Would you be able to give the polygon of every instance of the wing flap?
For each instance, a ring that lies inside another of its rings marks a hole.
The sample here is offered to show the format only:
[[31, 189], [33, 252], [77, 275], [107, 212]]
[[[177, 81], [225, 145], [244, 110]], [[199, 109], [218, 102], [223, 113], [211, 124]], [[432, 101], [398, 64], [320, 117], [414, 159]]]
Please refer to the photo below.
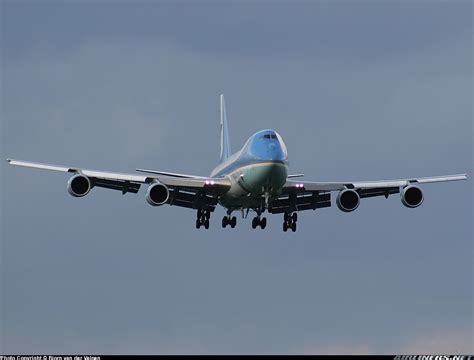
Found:
[[178, 188], [174, 188], [171, 192], [168, 202], [169, 205], [176, 206], [184, 207], [193, 209], [197, 209], [199, 208], [214, 211], [216, 204], [217, 206], [218, 201], [217, 197], [204, 193], [200, 191], [189, 191]]
[[92, 182], [93, 186], [98, 187], [121, 191], [124, 194], [128, 192], [134, 193], [138, 193], [141, 185], [137, 183], [134, 183], [126, 181], [122, 181], [112, 180], [97, 178], [92, 178]]
[[331, 206], [331, 193], [305, 192], [298, 194], [290, 194], [284, 195], [275, 200], [271, 202], [269, 209], [269, 213], [279, 213], [297, 211], [301, 211], [305, 210], [329, 207]]
[[360, 189], [356, 191], [359, 193], [360, 198], [368, 198], [372, 197], [383, 196], [387, 197], [392, 194], [395, 194], [400, 192], [399, 187], [395, 187], [397, 188], [384, 188], [364, 189]]

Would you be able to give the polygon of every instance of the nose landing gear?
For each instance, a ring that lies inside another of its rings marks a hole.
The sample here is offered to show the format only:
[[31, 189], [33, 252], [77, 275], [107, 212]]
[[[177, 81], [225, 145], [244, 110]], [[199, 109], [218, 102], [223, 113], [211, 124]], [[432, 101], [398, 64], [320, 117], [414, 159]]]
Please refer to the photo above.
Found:
[[234, 228], [236, 225], [236, 218], [235, 216], [231, 217], [230, 214], [228, 215], [223, 217], [222, 222], [222, 228], [226, 228], [227, 225], [230, 225], [231, 228]]
[[262, 228], [260, 229], [265, 229], [267, 222], [266, 218], [265, 217], [261, 218], [260, 216], [257, 216], [252, 219], [252, 228], [255, 229], [256, 229], [257, 226], [259, 226]]
[[297, 222], [298, 216], [296, 212], [295, 212], [292, 214], [286, 213], [285, 211], [284, 215], [283, 230], [285, 233], [289, 229], [293, 230], [291, 231], [294, 232], [295, 232], [297, 227]]

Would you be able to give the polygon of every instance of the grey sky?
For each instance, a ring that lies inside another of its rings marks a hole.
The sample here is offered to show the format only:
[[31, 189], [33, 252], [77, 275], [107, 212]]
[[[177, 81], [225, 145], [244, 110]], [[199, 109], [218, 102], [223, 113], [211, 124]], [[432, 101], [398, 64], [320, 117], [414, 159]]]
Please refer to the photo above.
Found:
[[[7, 157], [128, 172], [140, 167], [207, 175], [218, 162], [218, 95], [225, 92], [232, 148], [236, 151], [253, 131], [272, 127], [283, 135], [289, 151], [291, 171], [316, 180], [362, 180], [472, 172], [472, 31], [472, 5], [471, 1], [291, 2], [89, 2], [5, 1], [1, 2], [2, 57], [1, 76], [2, 159]], [[65, 175], [9, 167], [2, 161], [1, 314], [0, 353], [98, 352], [103, 353], [328, 353], [473, 352], [472, 178], [467, 182], [424, 186], [425, 204], [414, 210], [404, 208], [398, 197], [365, 200], [356, 212], [344, 215], [335, 207], [301, 214], [297, 234], [282, 233], [280, 216], [269, 216], [266, 230], [251, 230], [250, 221], [239, 219], [236, 230], [220, 229], [221, 210], [214, 212], [209, 231], [194, 230], [194, 211], [171, 207], [153, 208], [146, 203], [143, 190], [133, 196], [95, 188], [87, 198], [75, 199], [67, 194]]]

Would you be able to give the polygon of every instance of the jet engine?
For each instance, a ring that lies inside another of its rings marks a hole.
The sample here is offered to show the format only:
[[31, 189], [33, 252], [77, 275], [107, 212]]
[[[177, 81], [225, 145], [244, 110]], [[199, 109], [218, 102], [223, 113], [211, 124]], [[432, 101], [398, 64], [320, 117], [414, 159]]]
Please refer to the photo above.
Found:
[[409, 208], [415, 208], [419, 206], [423, 203], [424, 199], [422, 190], [419, 188], [415, 186], [405, 186], [401, 192], [401, 200], [403, 204], [404, 205]]
[[82, 197], [88, 194], [91, 189], [92, 188], [91, 183], [88, 177], [80, 174], [78, 174], [71, 177], [68, 181], [68, 190], [69, 194], [75, 197]]
[[354, 190], [350, 189], [346, 189], [341, 191], [340, 191], [337, 197], [336, 202], [337, 205], [340, 210], [344, 212], [350, 212], [356, 210], [359, 205], [360, 201], [360, 197], [358, 193]]
[[148, 187], [146, 195], [146, 199], [149, 204], [153, 206], [160, 206], [166, 203], [169, 197], [169, 190], [167, 186], [158, 182], [153, 184]]

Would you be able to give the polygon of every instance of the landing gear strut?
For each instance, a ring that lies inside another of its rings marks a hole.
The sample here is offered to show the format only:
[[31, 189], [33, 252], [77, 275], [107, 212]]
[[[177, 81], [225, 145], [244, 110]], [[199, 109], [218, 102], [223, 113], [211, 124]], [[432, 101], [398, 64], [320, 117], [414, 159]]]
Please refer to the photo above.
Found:
[[198, 229], [203, 225], [207, 230], [209, 227], [210, 211], [208, 210], [204, 210], [198, 209], [197, 214], [196, 225], [196, 229]]
[[293, 233], [294, 232], [296, 231], [297, 225], [298, 216], [296, 212], [295, 212], [291, 214], [285, 212], [284, 214], [283, 231], [286, 232], [287, 232], [288, 229], [291, 229]]

